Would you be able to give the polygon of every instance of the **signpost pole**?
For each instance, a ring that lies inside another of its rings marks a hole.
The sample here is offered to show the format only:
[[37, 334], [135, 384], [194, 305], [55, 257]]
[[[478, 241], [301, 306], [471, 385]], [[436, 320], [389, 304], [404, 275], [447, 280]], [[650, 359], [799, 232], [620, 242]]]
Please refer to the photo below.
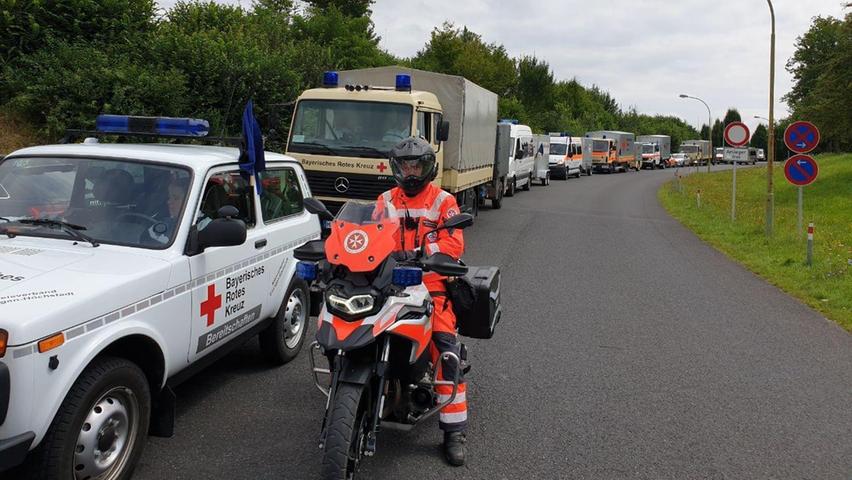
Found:
[[[739, 161], [738, 154], [743, 152], [742, 148], [749, 144], [750, 132], [747, 126], [741, 122], [732, 122], [724, 127], [723, 137], [725, 142], [733, 147], [736, 147], [736, 150], [723, 150], [723, 159], [726, 155], [726, 152], [730, 151], [732, 154], [730, 158], [733, 164], [732, 173], [731, 221], [736, 221], [736, 177], [738, 162]], [[746, 157], [743, 161], [748, 161], [748, 151], [746, 147], [745, 153]]]
[[736, 181], [737, 163], [736, 158], [733, 163], [733, 170], [732, 189], [731, 212], [731, 220], [734, 221], [736, 220], [736, 185], [737, 187]]
[[799, 237], [801, 237], [803, 232], [803, 187], [799, 185], [798, 190], [798, 220], [797, 224], [798, 232]]

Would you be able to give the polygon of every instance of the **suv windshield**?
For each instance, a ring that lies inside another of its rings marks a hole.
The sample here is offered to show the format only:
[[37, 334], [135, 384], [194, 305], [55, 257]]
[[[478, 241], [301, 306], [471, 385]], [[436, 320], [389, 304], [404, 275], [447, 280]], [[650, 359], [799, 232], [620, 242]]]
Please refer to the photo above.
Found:
[[71, 224], [91, 239], [101, 243], [153, 248], [164, 248], [171, 244], [181, 219], [190, 183], [190, 173], [187, 169], [130, 161], [69, 158], [7, 158], [0, 165], [0, 216], [9, 220], [0, 224], [0, 233], [7, 234], [76, 239], [74, 235], [49, 220]]
[[386, 158], [391, 148], [402, 140], [411, 135], [412, 109], [411, 105], [387, 103], [321, 100], [302, 100], [298, 104], [288, 146], [288, 152], [312, 153], [316, 154], [378, 158]]

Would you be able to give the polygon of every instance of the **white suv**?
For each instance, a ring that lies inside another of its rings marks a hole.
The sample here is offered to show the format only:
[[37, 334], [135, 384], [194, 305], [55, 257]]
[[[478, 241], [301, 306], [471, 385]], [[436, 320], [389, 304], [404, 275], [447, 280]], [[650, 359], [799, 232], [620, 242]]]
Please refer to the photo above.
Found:
[[266, 152], [266, 169], [255, 177], [263, 190], [258, 194], [253, 178], [239, 174], [239, 148], [165, 144], [101, 144], [89, 138], [82, 144], [42, 146], [15, 151], [0, 163], [0, 472], [25, 461], [26, 478], [127, 478], [141, 455], [148, 433], [171, 435], [175, 399], [171, 387], [255, 334], [268, 360], [280, 365], [295, 357], [303, 344], [310, 307], [310, 291], [295, 275], [294, 248], [321, 235], [318, 218], [303, 209], [302, 199], [311, 195], [302, 168], [293, 158]]

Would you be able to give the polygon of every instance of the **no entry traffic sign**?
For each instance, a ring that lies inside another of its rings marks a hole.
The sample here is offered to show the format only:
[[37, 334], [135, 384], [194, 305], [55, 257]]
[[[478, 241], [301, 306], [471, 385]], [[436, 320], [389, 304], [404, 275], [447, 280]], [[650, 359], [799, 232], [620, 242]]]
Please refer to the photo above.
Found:
[[818, 175], [819, 171], [817, 162], [810, 156], [800, 154], [792, 157], [787, 160], [784, 171], [787, 179], [791, 184], [798, 186], [805, 186], [814, 182]]
[[809, 122], [803, 121], [797, 121], [788, 126], [785, 131], [784, 138], [785, 144], [789, 150], [800, 154], [812, 151], [818, 144], [820, 140], [820, 133], [816, 126]]
[[724, 137], [726, 142], [733, 147], [742, 147], [748, 145], [750, 138], [750, 132], [747, 126], [741, 122], [735, 121], [725, 126], [724, 133]]

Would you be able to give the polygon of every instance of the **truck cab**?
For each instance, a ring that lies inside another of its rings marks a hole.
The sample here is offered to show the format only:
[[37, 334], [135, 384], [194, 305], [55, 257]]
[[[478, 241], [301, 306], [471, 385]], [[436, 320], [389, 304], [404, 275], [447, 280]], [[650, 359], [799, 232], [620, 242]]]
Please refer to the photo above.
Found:
[[566, 179], [570, 176], [574, 176], [578, 177], [582, 174], [587, 172], [583, 160], [583, 153], [582, 138], [559, 134], [557, 135], [551, 134], [550, 141], [550, 152], [549, 165], [553, 178], [559, 178]]
[[661, 161], [660, 148], [658, 144], [654, 143], [637, 143], [638, 147], [641, 148], [642, 168], [648, 168], [652, 169], [661, 168], [665, 168]]
[[301, 161], [315, 196], [334, 211], [351, 199], [374, 200], [383, 192], [396, 186], [388, 159], [390, 148], [409, 136], [421, 136], [431, 143], [436, 153], [437, 171], [434, 184], [454, 195], [462, 211], [476, 214], [481, 200], [496, 192], [502, 193], [506, 178], [495, 171], [495, 154], [497, 111], [497, 95], [461, 77], [395, 66], [324, 73], [323, 87], [306, 90], [297, 98], [285, 153]]
[[614, 139], [591, 138], [591, 151], [592, 165], [594, 169], [611, 173], [615, 173], [617, 166], [617, 154]]
[[[442, 108], [435, 95], [429, 92], [404, 89], [380, 88], [358, 85], [337, 86], [334, 80], [326, 79], [327, 87], [307, 90], [300, 95], [296, 103], [286, 151], [300, 162], [304, 168], [314, 196], [335, 211], [346, 201], [351, 199], [374, 200], [383, 192], [396, 186], [388, 160], [390, 149], [406, 137], [421, 136], [434, 145], [439, 172], [442, 172], [443, 158], [438, 132], [442, 122]], [[440, 187], [442, 178], [439, 174], [433, 182]]]

